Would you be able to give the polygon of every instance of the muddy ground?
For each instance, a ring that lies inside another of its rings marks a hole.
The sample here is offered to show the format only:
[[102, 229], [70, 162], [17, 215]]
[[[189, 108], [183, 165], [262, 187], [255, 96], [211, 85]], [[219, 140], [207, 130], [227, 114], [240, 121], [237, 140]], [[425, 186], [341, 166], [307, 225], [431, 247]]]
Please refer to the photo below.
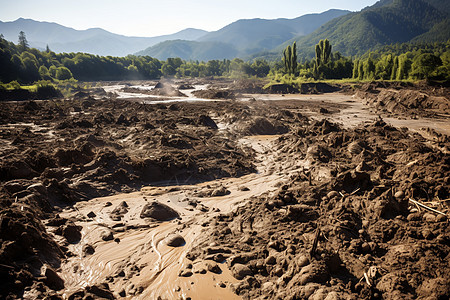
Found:
[[[141, 98], [120, 99], [114, 94], [86, 94], [72, 99], [0, 103], [0, 239], [0, 297], [8, 299], [61, 299], [118, 298], [171, 299], [449, 299], [450, 234], [448, 230], [450, 167], [448, 130], [449, 108], [448, 89], [425, 86], [384, 86], [376, 83], [344, 88], [346, 94], [357, 94], [353, 98], [338, 94], [302, 100], [290, 95], [262, 95], [256, 83], [216, 82], [207, 90], [196, 95], [237, 95], [237, 100], [227, 100], [149, 104]], [[406, 127], [394, 127], [396, 119], [409, 121]], [[159, 91], [150, 91], [151, 96], [169, 96]], [[127, 94], [139, 92], [136, 88], [126, 87]], [[188, 90], [198, 83], [187, 82], [184, 87]], [[321, 87], [307, 87], [319, 94]], [[416, 130], [417, 124], [425, 124], [423, 130]], [[177, 88], [169, 92], [179, 96]]]

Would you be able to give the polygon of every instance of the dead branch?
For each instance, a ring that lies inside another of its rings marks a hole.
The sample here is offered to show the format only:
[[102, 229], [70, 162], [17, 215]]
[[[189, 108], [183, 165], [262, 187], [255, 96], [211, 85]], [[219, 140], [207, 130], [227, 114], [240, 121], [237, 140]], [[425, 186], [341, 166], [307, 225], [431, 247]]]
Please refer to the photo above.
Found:
[[415, 204], [419, 206], [432, 212], [436, 213], [446, 216], [448, 216], [444, 213], [439, 211], [425, 205], [421, 203], [410, 198], [409, 197], [409, 201], [410, 201]]

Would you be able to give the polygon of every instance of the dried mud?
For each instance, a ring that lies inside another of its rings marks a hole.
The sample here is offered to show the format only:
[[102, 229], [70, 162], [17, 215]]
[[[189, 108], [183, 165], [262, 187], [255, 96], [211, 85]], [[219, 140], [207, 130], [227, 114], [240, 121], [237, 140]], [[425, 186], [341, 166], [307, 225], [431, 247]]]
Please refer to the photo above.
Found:
[[[447, 135], [432, 128], [424, 130], [428, 135], [390, 125], [367, 110], [357, 112], [365, 118], [346, 119], [356, 106], [346, 100], [330, 101], [287, 99], [258, 94], [244, 95], [257, 101], [228, 100], [150, 104], [118, 99], [104, 92], [64, 100], [1, 103], [0, 112], [0, 239], [0, 298], [59, 299], [119, 298], [162, 299], [392, 299], [445, 299], [449, 297], [450, 234], [448, 230], [450, 172], [449, 140]], [[428, 87], [422, 88], [369, 86], [357, 92], [373, 108], [379, 107], [380, 97], [388, 98], [406, 108], [383, 113], [418, 116], [419, 125], [423, 116], [440, 121], [448, 119], [448, 93]], [[260, 89], [252, 83], [219, 82], [212, 85], [215, 90], [230, 86], [237, 93], [257, 93]], [[433, 212], [410, 201], [415, 200], [439, 211]], [[183, 83], [189, 90], [197, 83]], [[428, 95], [424, 101], [417, 93]]]

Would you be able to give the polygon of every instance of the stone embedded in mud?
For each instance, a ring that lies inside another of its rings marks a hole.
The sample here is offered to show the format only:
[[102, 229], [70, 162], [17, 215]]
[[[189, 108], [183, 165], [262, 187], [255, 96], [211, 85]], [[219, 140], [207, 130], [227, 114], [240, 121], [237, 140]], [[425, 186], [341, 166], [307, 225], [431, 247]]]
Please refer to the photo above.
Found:
[[222, 272], [222, 271], [218, 264], [214, 262], [209, 261], [206, 263], [207, 269], [207, 270], [213, 273], [217, 274], [221, 274]]
[[193, 275], [193, 274], [191, 270], [188, 270], [184, 269], [186, 270], [181, 270], [179, 274], [180, 277], [189, 277]]
[[405, 196], [404, 192], [402, 191], [397, 191], [394, 195], [394, 197], [398, 200], [402, 200]]
[[45, 282], [48, 286], [54, 290], [60, 290], [64, 288], [64, 280], [59, 276], [55, 270], [54, 270], [49, 266], [45, 266], [44, 277], [45, 275]]
[[293, 205], [289, 206], [286, 215], [287, 218], [302, 222], [305, 222], [312, 221], [318, 218], [319, 216], [318, 212], [316, 211], [310, 206], [302, 204], [296, 204], [298, 205]]
[[236, 279], [241, 280], [247, 276], [251, 275], [253, 274], [251, 270], [246, 266], [242, 264], [234, 264], [234, 265], [231, 269], [233, 275]]
[[211, 193], [211, 197], [215, 197], [224, 196], [230, 194], [230, 191], [226, 188], [223, 186], [219, 188], [212, 191]]
[[276, 263], [276, 259], [275, 257], [271, 255], [272, 256], [268, 256], [265, 261], [265, 264], [268, 265], [275, 265]]
[[113, 293], [105, 288], [106, 287], [94, 285], [94, 286], [87, 287], [86, 290], [89, 293], [93, 294], [98, 297], [108, 299], [115, 299]]
[[340, 194], [336, 191], [331, 191], [327, 194], [327, 198], [330, 199], [335, 198], [333, 197], [338, 197], [339, 195]]
[[173, 235], [168, 236], [165, 240], [166, 245], [173, 247], [177, 247], [184, 246], [185, 244], [185, 240], [181, 235], [177, 234], [173, 234]]
[[72, 223], [65, 225], [63, 225], [62, 230], [62, 236], [64, 236], [69, 243], [77, 243], [81, 240], [82, 234], [81, 236], [81, 231], [82, 227], [80, 226], [78, 226]]
[[201, 125], [206, 126], [212, 129], [218, 129], [218, 127], [216, 123], [209, 116], [205, 115], [200, 115], [198, 119], [198, 123]]
[[154, 202], [146, 204], [143, 208], [140, 215], [141, 218], [151, 218], [160, 221], [167, 221], [176, 218], [180, 217], [179, 216], [178, 212], [168, 206], [157, 201], [154, 201]]
[[95, 248], [91, 245], [88, 244], [84, 245], [82, 249], [84, 256], [91, 255], [95, 253]]
[[114, 239], [113, 232], [111, 231], [105, 231], [101, 233], [101, 239], [104, 241], [109, 241]]

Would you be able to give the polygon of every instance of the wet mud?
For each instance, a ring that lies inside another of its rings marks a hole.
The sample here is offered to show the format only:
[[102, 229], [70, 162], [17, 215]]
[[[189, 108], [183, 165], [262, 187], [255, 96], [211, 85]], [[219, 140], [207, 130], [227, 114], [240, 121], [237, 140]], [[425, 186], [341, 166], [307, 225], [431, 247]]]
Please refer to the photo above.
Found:
[[[121, 91], [112, 86], [70, 99], [45, 101], [5, 102], [0, 106], [0, 247], [1, 298], [10, 299], [97, 299], [341, 299], [445, 299], [449, 297], [450, 236], [448, 231], [450, 164], [448, 132], [448, 95], [432, 88], [367, 86], [357, 91], [354, 97], [341, 93], [313, 95], [262, 95], [259, 85], [249, 82], [210, 82], [210, 88], [203, 82], [185, 82], [178, 84], [187, 101], [150, 103], [156, 95], [168, 99], [181, 97], [176, 85], [147, 93], [132, 84]], [[198, 84], [212, 96], [219, 90], [238, 95], [236, 100], [190, 101]], [[384, 102], [387, 97], [406, 109], [379, 109], [399, 106]], [[418, 97], [417, 92], [427, 95], [426, 99]]]

